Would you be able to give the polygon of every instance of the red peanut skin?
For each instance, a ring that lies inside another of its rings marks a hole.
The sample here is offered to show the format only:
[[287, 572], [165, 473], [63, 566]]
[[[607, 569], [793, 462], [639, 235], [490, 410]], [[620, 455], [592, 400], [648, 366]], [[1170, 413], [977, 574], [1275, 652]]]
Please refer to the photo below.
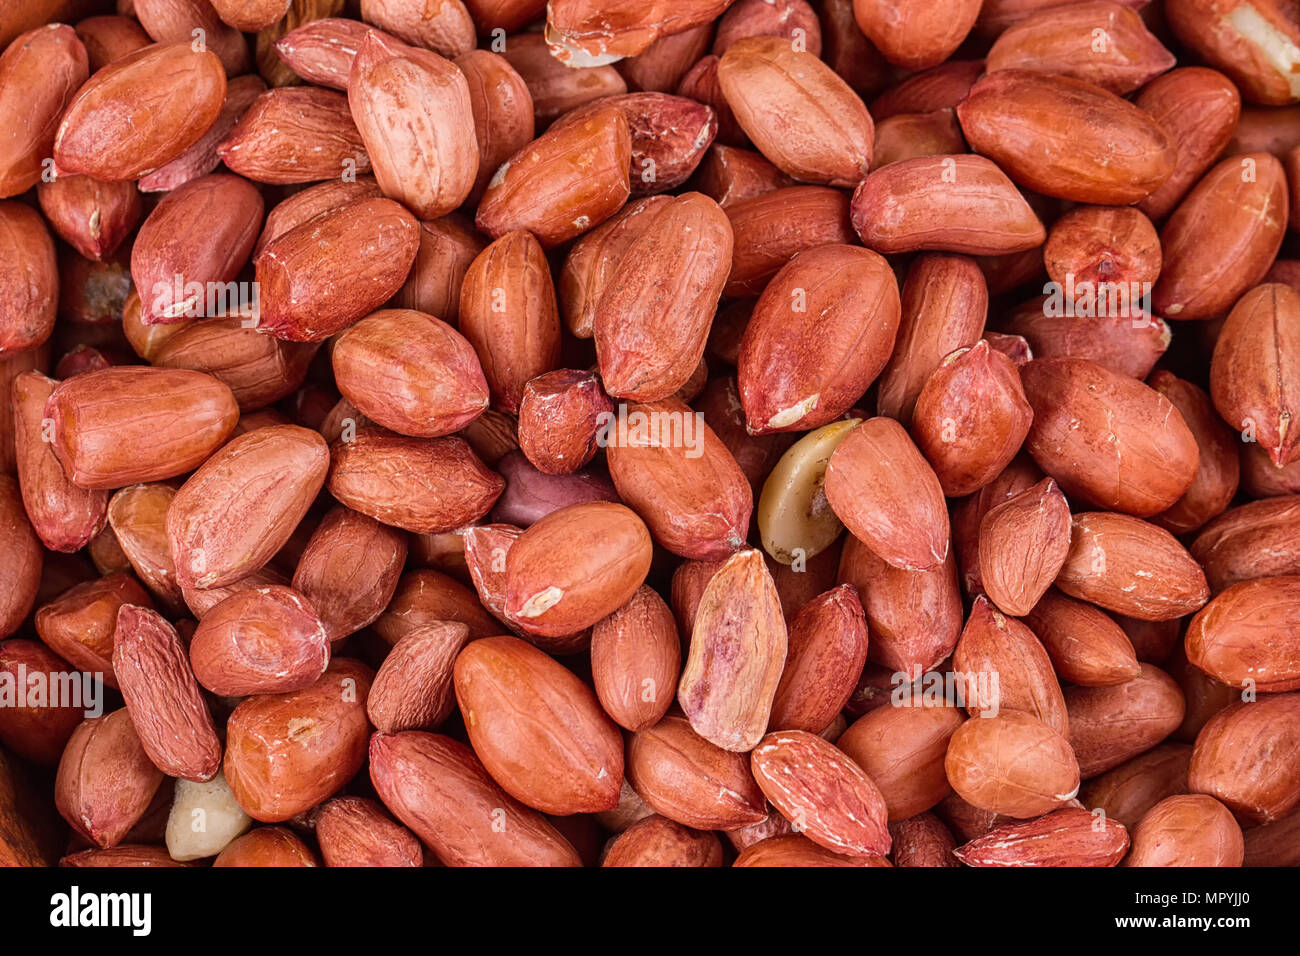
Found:
[[349, 112], [347, 98], [336, 92], [308, 86], [272, 88], [260, 94], [216, 148], [216, 153], [231, 171], [254, 181], [277, 185], [319, 181], [345, 174], [363, 174], [371, 171], [371, 162]]
[[511, 548], [506, 560], [506, 616], [527, 631], [551, 638], [575, 633], [591, 625], [623, 605], [643, 582], [651, 564], [651, 539], [645, 524], [626, 506], [604, 502], [589, 502], [560, 508], [531, 526]]
[[487, 242], [466, 217], [458, 213], [434, 221], [420, 223], [419, 248], [404, 284], [391, 301], [394, 307], [415, 309], [436, 316], [453, 325], [458, 322], [460, 295], [465, 275], [474, 259], [486, 248]]
[[594, 373], [560, 369], [536, 377], [525, 385], [519, 408], [518, 433], [520, 449], [531, 464], [540, 471], [553, 475], [572, 474], [592, 461], [598, 451], [602, 414], [612, 415], [615, 407]]
[[274, 47], [281, 60], [307, 82], [332, 89], [346, 91], [352, 64], [367, 34], [374, 28], [363, 21], [331, 17], [327, 17], [302, 23], [274, 42]]
[[673, 398], [626, 406], [629, 424], [627, 441], [611, 441], [607, 450], [608, 469], [620, 497], [644, 519], [657, 543], [674, 553], [693, 560], [724, 559], [744, 545], [752, 511], [752, 493], [746, 477], [725, 446], [707, 424], [694, 423], [697, 447], [686, 447], [665, 436], [668, 429], [661, 429], [657, 439], [651, 431], [638, 429], [630, 416], [640, 413], [648, 416], [648, 421], [668, 421], [667, 415], [680, 415], [683, 422], [694, 412]]
[[[1285, 171], [1277, 158], [1265, 152], [1223, 158], [1194, 186], [1165, 223], [1160, 235], [1164, 261], [1162, 272], [1152, 292], [1152, 306], [1158, 314], [1170, 319], [1205, 319], [1225, 314], [1241, 296], [1264, 277], [1278, 253], [1286, 231], [1289, 205]], [[1212, 244], [1204, 240], [1208, 234], [1216, 237]]]
[[934, 67], [948, 59], [957, 49], [974, 26], [981, 9], [981, 0], [950, 0], [944, 3], [935, 3], [928, 0], [853, 0], [854, 18], [858, 26], [891, 64], [911, 70], [921, 70]]
[[[259, 328], [290, 341], [320, 341], [343, 329], [380, 306], [402, 287], [419, 248], [419, 227], [415, 218], [400, 204], [385, 198], [362, 198], [325, 211], [268, 242], [254, 260], [256, 279], [261, 286]], [[320, 248], [361, 250], [361, 254], [320, 255]]]
[[1251, 102], [1281, 107], [1296, 100], [1294, 76], [1284, 64], [1287, 54], [1280, 53], [1288, 44], [1292, 51], [1300, 40], [1300, 30], [1293, 6], [1268, 0], [1251, 4], [1254, 20], [1261, 21], [1272, 34], [1273, 52], [1266, 52], [1264, 45], [1246, 33], [1246, 28], [1229, 19], [1229, 15], [1238, 11], [1241, 4], [1219, 0], [1170, 0], [1165, 4], [1164, 17], [1173, 34], [1183, 45], [1210, 64], [1224, 71], [1242, 91], [1243, 97]]
[[44, 417], [54, 421], [54, 450], [70, 480], [81, 487], [97, 489], [115, 488], [177, 476], [195, 468], [210, 456], [230, 434], [238, 418], [238, 406], [231, 390], [211, 375], [187, 370], [120, 366], [80, 374], [56, 386], [47, 403]]
[[267, 85], [261, 77], [251, 74], [233, 77], [228, 83], [226, 96], [218, 119], [196, 143], [178, 157], [142, 177], [137, 183], [141, 192], [157, 192], [175, 189], [187, 182], [211, 173], [221, 162], [218, 147], [257, 98], [266, 91]]
[[1030, 821], [1004, 824], [958, 848], [954, 853], [967, 866], [1050, 866], [1101, 867], [1118, 865], [1129, 848], [1130, 838], [1123, 824], [1102, 817], [1096, 819], [1085, 809], [1066, 807]]
[[393, 734], [403, 731], [438, 727], [448, 718], [454, 708], [453, 669], [456, 658], [471, 638], [468, 626], [457, 622], [439, 622], [411, 629], [394, 646], [379, 668], [367, 699], [367, 713], [371, 723], [380, 733]]
[[703, 355], [710, 321], [726, 282], [733, 249], [733, 230], [727, 215], [710, 198], [698, 193], [686, 193], [657, 208], [642, 233], [627, 246], [596, 307], [593, 324], [597, 358], [607, 393], [632, 401], [652, 401], [667, 398], [687, 383]]
[[877, 124], [874, 167], [880, 168], [902, 160], [934, 155], [950, 155], [962, 153], [965, 145], [953, 109], [945, 109], [925, 113], [900, 114]]
[[602, 712], [594, 695], [581, 681], [553, 659], [518, 638], [502, 636], [473, 641], [458, 656], [454, 670], [456, 697], [476, 753], [496, 780], [518, 800], [544, 812], [562, 815], [613, 809], [617, 805], [623, 774], [622, 740], [614, 723]]
[[221, 767], [221, 746], [207, 705], [192, 672], [184, 646], [174, 628], [154, 611], [126, 604], [119, 611], [114, 640], [113, 669], [142, 744], [151, 761], [169, 776], [198, 781], [211, 780]]
[[1300, 738], [1300, 693], [1264, 695], [1257, 700], [1237, 702], [1222, 710], [1209, 721], [1197, 736], [1189, 772], [1190, 791], [1214, 796], [1229, 807], [1240, 819], [1258, 824], [1270, 823], [1286, 816], [1300, 803], [1300, 773], [1294, 757]]
[[812, 6], [803, 0], [738, 0], [717, 20], [718, 28], [712, 48], [713, 54], [721, 56], [732, 43], [739, 39], [750, 36], [774, 36], [793, 41], [797, 38], [803, 42], [807, 51], [818, 57], [822, 51], [822, 27]]
[[1105, 612], [1090, 604], [1067, 597], [1055, 589], [1049, 589], [1022, 619], [1045, 646], [1060, 679], [1087, 686], [1107, 686], [1133, 679], [1140, 674], [1140, 667], [1132, 645], [1125, 633]]
[[624, 606], [594, 625], [591, 638], [591, 663], [595, 690], [603, 708], [620, 726], [634, 733], [652, 726], [662, 718], [672, 703], [681, 665], [680, 640], [671, 610], [656, 592], [643, 585]]
[[799, 252], [778, 272], [761, 295], [743, 335], [737, 363], [740, 395], [751, 434], [814, 429], [839, 418], [864, 393], [883, 368], [893, 351], [901, 310], [896, 279], [884, 258], [866, 250], [840, 245], [825, 245]]
[[189, 654], [195, 677], [201, 685], [220, 697], [239, 697], [269, 693], [287, 693], [306, 689], [320, 677], [329, 661], [329, 644], [324, 626], [302, 596], [285, 587], [275, 585], [242, 590], [227, 597], [203, 615], [190, 643]]
[[213, 588], [231, 584], [264, 566], [287, 541], [323, 486], [329, 464], [328, 447], [318, 433], [291, 424], [262, 428], [237, 437], [206, 461], [180, 488], [167, 511], [166, 528], [181, 587]]
[[954, 670], [969, 677], [981, 673], [998, 674], [997, 692], [993, 700], [986, 699], [968, 682], [965, 693], [965, 708], [972, 718], [1010, 711], [1018, 711], [1031, 715], [1064, 737], [1068, 736], [1069, 726], [1065, 700], [1046, 651], [1033, 633], [1017, 619], [1004, 617], [983, 595], [975, 600], [971, 614], [953, 656]]
[[100, 848], [108, 848], [120, 843], [149, 806], [164, 779], [162, 772], [149, 760], [127, 711], [124, 707], [102, 717], [85, 720], [74, 732], [61, 758], [54, 788], [55, 802], [59, 812], [74, 830]]
[[712, 867], [721, 866], [723, 857], [722, 848], [716, 833], [694, 831], [665, 818], [655, 815], [637, 822], [611, 841], [601, 862], [601, 867], [664, 867]]
[[468, 525], [487, 514], [504, 489], [503, 478], [486, 468], [463, 439], [455, 435], [431, 439], [407, 438], [377, 427], [359, 428], [351, 441], [341, 439], [332, 446], [327, 488], [342, 504], [392, 526], [416, 533], [441, 533]]
[[481, 197], [488, 183], [504, 161], [524, 147], [535, 137], [535, 125], [532, 96], [524, 80], [505, 58], [487, 50], [471, 50], [455, 58], [455, 63], [467, 80], [479, 155], [478, 173], [470, 194], [472, 200]]
[[334, 343], [332, 357], [336, 386], [370, 420], [403, 434], [418, 437], [436, 437], [461, 430], [482, 413], [488, 403], [488, 384], [474, 349], [463, 335], [438, 318], [411, 310], [385, 309], [371, 314], [341, 334]]
[[1211, 588], [1217, 592], [1252, 578], [1300, 573], [1300, 555], [1295, 547], [1295, 532], [1300, 523], [1300, 496], [1280, 494], [1233, 508], [1209, 524], [1191, 544], [1190, 551], [1204, 569]]
[[[133, 243], [131, 255], [132, 281], [142, 300], [141, 320], [144, 324], [167, 323], [205, 315], [206, 302], [175, 298], [174, 276], [182, 276], [185, 284], [196, 282], [204, 284], [232, 282], [246, 265], [261, 226], [264, 204], [258, 188], [246, 180], [230, 174], [213, 174], [187, 182], [167, 194], [147, 217]], [[194, 228], [199, 222], [204, 225], [201, 234]]]
[[[469, 87], [463, 73], [447, 60], [432, 51], [408, 46], [379, 32], [371, 32], [362, 43], [349, 75], [347, 100], [374, 167], [376, 179], [386, 195], [400, 200], [421, 219], [434, 219], [452, 212], [466, 200], [478, 176], [480, 160]], [[473, 48], [472, 36], [463, 49], [442, 51], [454, 56]]]
[[382, 193], [372, 176], [360, 176], [354, 181], [329, 181], [310, 186], [285, 198], [271, 208], [254, 248], [254, 255], [259, 256], [266, 245], [285, 233], [322, 213], [359, 199], [382, 198]]
[[[69, 738], [83, 720], [84, 710], [69, 703], [59, 704], [49, 699], [44, 705], [8, 706], [0, 710], [0, 742], [10, 751], [24, 758], [46, 766], [56, 766]], [[38, 673], [46, 675], [45, 680], [52, 680], [54, 675], [71, 673], [75, 668], [39, 642], [22, 639], [0, 642], [0, 673], [7, 673], [17, 687], [20, 666], [24, 668], [28, 682]]]
[[252, 818], [266, 822], [283, 822], [316, 805], [343, 787], [364, 764], [369, 726], [363, 706], [373, 673], [357, 660], [337, 658], [316, 683], [303, 691], [280, 695], [262, 695], [248, 698], [237, 706], [228, 721], [224, 773], [237, 801]]
[[713, 35], [712, 23], [696, 26], [684, 31], [659, 38], [641, 53], [624, 59], [615, 64], [630, 90], [674, 92], [690, 68], [708, 51]]
[[140, 191], [134, 182], [105, 182], [86, 176], [66, 176], [47, 183], [39, 183], [37, 193], [41, 209], [52, 229], [86, 259], [96, 261], [111, 260], [120, 245], [139, 223], [143, 210]]
[[668, 715], [656, 725], [633, 735], [627, 743], [626, 760], [628, 780], [645, 802], [655, 812], [684, 825], [703, 830], [719, 829], [730, 831], [764, 821], [768, 817], [766, 799], [754, 779], [746, 755], [724, 750], [695, 733], [684, 717]]
[[393, 866], [418, 867], [423, 865], [423, 852], [419, 840], [408, 830], [392, 821], [374, 801], [356, 796], [336, 797], [322, 805], [316, 817], [315, 832], [325, 865], [329, 867], [346, 866]]
[[73, 29], [65, 24], [50, 23], [15, 38], [0, 56], [0, 113], [14, 124], [0, 148], [0, 199], [20, 195], [40, 180], [43, 160], [51, 155], [60, 118], [77, 91], [89, 77], [88, 52]]
[[1079, 769], [1069, 741], [1034, 716], [1020, 711], [1005, 710], [994, 716], [985, 715], [968, 719], [953, 733], [945, 758], [946, 775], [959, 796], [982, 810], [1022, 819], [1033, 818], [1063, 807], [1079, 791]]
[[568, 111], [551, 128], [562, 128], [608, 106], [620, 107], [628, 121], [631, 140], [630, 186], [633, 197], [662, 193], [678, 188], [689, 178], [715, 137], [718, 125], [715, 113], [710, 107], [687, 97], [650, 92], [641, 92], [604, 97]]
[[86, 49], [91, 72], [96, 72], [107, 64], [149, 44], [151, 39], [135, 20], [128, 16], [116, 15], [91, 16], [75, 24], [76, 33]]
[[870, 102], [870, 112], [877, 122], [899, 114], [926, 112], [946, 108], [955, 108], [965, 97], [976, 80], [983, 76], [985, 64], [983, 60], [952, 60], [943, 64], [915, 74], [881, 93]]
[[257, 32], [272, 26], [284, 17], [291, 4], [285, 0], [214, 0], [212, 5], [223, 22], [240, 31], [249, 32]]
[[885, 800], [872, 780], [844, 753], [815, 735], [800, 731], [768, 733], [751, 754], [751, 764], [755, 777], [768, 799], [812, 841], [828, 849], [851, 856], [885, 856], [890, 848]]
[[791, 43], [778, 37], [764, 36], [743, 38], [731, 44], [718, 63], [718, 83], [741, 128], [776, 166], [797, 180], [836, 186], [851, 186], [862, 179], [871, 163], [874, 134], [873, 120], [858, 95], [813, 53], [794, 49]]
[[851, 203], [852, 225], [866, 247], [883, 254], [930, 250], [979, 255], [1000, 255], [1034, 249], [1047, 238], [1043, 224], [1009, 178], [996, 164], [981, 156], [962, 154], [925, 156], [899, 161], [870, 173], [855, 190]]
[[[1200, 454], [1193, 435], [1171, 402], [1148, 386], [1085, 359], [1036, 359], [1019, 370], [1034, 418], [1025, 446], [1041, 467], [1056, 480], [1068, 497], [1080, 497], [1105, 507], [1143, 518], [1165, 510], [1185, 493], [1195, 476]], [[1152, 461], [1162, 461], [1161, 469], [1152, 469]]]
[[731, 865], [739, 867], [823, 867], [890, 866], [888, 860], [882, 856], [850, 856], [830, 851], [796, 832], [768, 837], [748, 846], [740, 853]]
[[457, 0], [435, 0], [429, 3], [418, 0], [362, 0], [361, 9], [363, 19], [387, 31], [412, 46], [428, 48], [449, 59], [473, 49], [475, 42], [475, 24], [464, 4]]
[[996, 478], [1016, 455], [1029, 431], [1033, 415], [1013, 362], [981, 340], [968, 349], [949, 354], [923, 385], [913, 409], [911, 433], [934, 470], [946, 497], [961, 497], [974, 492]]
[[72, 553], [83, 547], [103, 529], [107, 518], [108, 492], [80, 488], [69, 481], [50, 444], [42, 439], [42, 422], [46, 404], [57, 383], [35, 371], [22, 373], [13, 382], [12, 401], [18, 474], [26, 512], [43, 544], [52, 550]]
[[510, 414], [517, 414], [527, 381], [555, 369], [560, 363], [561, 329], [553, 282], [542, 247], [529, 232], [521, 230], [504, 234], [480, 253], [468, 267], [460, 290], [459, 327], [477, 355], [491, 391], [494, 406]]
[[171, 860], [165, 847], [160, 846], [131, 844], [118, 846], [106, 849], [95, 849], [85, 850], [62, 857], [59, 861], [59, 867], [95, 868], [100, 867], [189, 867], [195, 864]]
[[[990, 72], [1010, 68], [1021, 68], [1069, 76], [1092, 83], [1120, 96], [1126, 96], [1175, 65], [1176, 59], [1148, 30], [1137, 13], [1121, 4], [1107, 1], [1073, 5], [1071, 10], [1044, 9], [1009, 27], [997, 40], [989, 53], [987, 63]], [[1108, 38], [1105, 47], [1095, 44], [1096, 31], [1102, 31]]]
[[299, 837], [285, 827], [259, 827], [231, 842], [214, 860], [213, 867], [314, 867], [319, 865], [314, 854]]
[[986, 282], [975, 261], [966, 257], [931, 254], [918, 257], [909, 269], [901, 291], [901, 317], [893, 353], [881, 374], [877, 394], [877, 413], [898, 419], [905, 426], [910, 425], [916, 400], [926, 381], [945, 356], [958, 349], [973, 346], [984, 331], [989, 294]]
[[[1161, 186], [1173, 172], [1177, 154], [1170, 136], [1146, 113], [1127, 101], [1082, 80], [1023, 70], [1004, 70], [988, 74], [976, 83], [956, 111], [970, 147], [994, 160], [1019, 184], [1043, 194], [1080, 202], [1120, 205], [1142, 200]], [[1077, 135], [1081, 120], [1107, 129], [1105, 146], [1081, 142]], [[1034, 118], [1022, 124], [1017, 116]]]
[[627, 84], [612, 65], [585, 67], [566, 64], [553, 54], [544, 34], [539, 32], [522, 32], [507, 38], [501, 54], [522, 77], [530, 92], [537, 128], [543, 128], [573, 109], [607, 96], [621, 95], [627, 92]]
[[609, 108], [597, 112], [582, 123], [543, 134], [504, 163], [489, 183], [476, 214], [476, 226], [494, 239], [520, 228], [530, 231], [546, 250], [572, 239], [618, 212], [630, 194], [629, 169], [631, 142], [626, 119], [619, 109]]
[[[1153, 220], [1161, 220], [1174, 209], [1194, 184], [1224, 150], [1233, 136], [1241, 113], [1241, 97], [1235, 85], [1220, 72], [1203, 67], [1182, 67], [1156, 78], [1139, 91], [1133, 102], [1152, 115], [1174, 140], [1177, 151], [1177, 160], [1173, 174], [1153, 194], [1138, 202], [1137, 207]], [[1232, 154], [1251, 150], [1232, 150]]]
[[900, 867], [954, 867], [960, 865], [952, 852], [956, 844], [951, 832], [934, 814], [927, 812], [890, 824], [893, 864]]
[[247, 72], [252, 66], [249, 47], [245, 38], [232, 26], [224, 22], [211, 2], [201, 3], [191, 0], [134, 0], [118, 9], [122, 12], [129, 11], [139, 22], [151, 39], [158, 43], [182, 42], [194, 44], [195, 30], [201, 30], [202, 46], [218, 55], [229, 77]]
[[726, 559], [704, 587], [695, 612], [689, 651], [678, 688], [678, 701], [695, 732], [726, 750], [742, 753], [752, 750], [760, 741], [770, 721], [770, 710], [786, 659], [787, 630], [778, 595], [760, 551], [745, 548]]
[[[85, 174], [109, 181], [135, 179], [175, 158], [197, 142], [218, 117], [226, 94], [226, 76], [220, 59], [210, 51], [195, 52], [189, 41], [154, 44], [131, 53], [101, 69], [76, 95], [62, 118], [54, 145], [54, 159], [59, 172]], [[121, 110], [121, 102], [135, 103], [138, 109]]]
[[1295, 353], [1300, 346], [1300, 294], [1283, 283], [1268, 283], [1256, 287], [1241, 298], [1228, 314], [1210, 363], [1210, 389], [1214, 404], [1222, 418], [1245, 438], [1248, 431], [1267, 452], [1272, 463], [1280, 468], [1300, 459], [1300, 430], [1293, 424], [1300, 406], [1291, 393], [1300, 377], [1300, 361]]
[[865, 616], [855, 588], [849, 584], [842, 584], [812, 599], [793, 615], [788, 627], [786, 664], [773, 701], [768, 727], [779, 730], [801, 730], [820, 734], [837, 716], [853, 692], [867, 657], [868, 635]]
[[[838, 445], [827, 466], [825, 492], [831, 507], [853, 534], [893, 566], [910, 570], [933, 570], [945, 562], [950, 549], [949, 522], [942, 488], [936, 475], [901, 426], [891, 418], [879, 417], [862, 422]], [[885, 500], [893, 503], [888, 511], [880, 506]]]
[[934, 807], [951, 792], [944, 765], [945, 752], [952, 735], [965, 719], [960, 709], [948, 706], [881, 706], [858, 718], [838, 738], [836, 745], [864, 770], [881, 791], [891, 824], [902, 822]]
[[1241, 866], [1245, 856], [1245, 846], [1241, 829], [1227, 807], [1211, 797], [1201, 794], [1174, 795], [1161, 801], [1144, 815], [1133, 831], [1131, 852], [1124, 862], [1125, 866], [1157, 867], [1162, 866]]
[[1188, 490], [1172, 507], [1151, 520], [1177, 535], [1195, 531], [1224, 512], [1235, 497], [1240, 482], [1240, 465], [1237, 436], [1220, 418], [1209, 396], [1202, 389], [1161, 369], [1151, 376], [1150, 385], [1170, 400], [1179, 411], [1198, 443], [1199, 457], [1197, 474]]
[[1070, 741], [1078, 760], [1081, 776], [1085, 779], [1096, 776], [1154, 747], [1177, 729], [1185, 715], [1185, 703], [1181, 689], [1166, 673], [1150, 665], [1143, 664], [1140, 676], [1124, 683], [1105, 687], [1069, 687], [1065, 696], [1070, 722]]
[[52, 334], [59, 289], [54, 245], [40, 213], [17, 201], [0, 202], [0, 357], [36, 348], [44, 344]]
[[843, 549], [837, 580], [856, 586], [866, 613], [869, 637], [868, 658], [890, 669], [916, 675], [932, 669], [951, 653], [958, 641], [964, 618], [955, 557], [951, 552], [943, 564], [934, 570], [914, 571], [894, 567], [876, 555], [858, 539], [850, 536]]
[[647, 197], [630, 202], [611, 218], [576, 241], [569, 251], [559, 275], [557, 289], [565, 325], [573, 335], [579, 338], [592, 338], [594, 334], [594, 316], [602, 295], [628, 248], [655, 220], [657, 214], [671, 202], [671, 196]]
[[[516, 801], [493, 780], [470, 748], [448, 737], [415, 731], [392, 735], [374, 734], [370, 743], [370, 773], [376, 789], [386, 806], [449, 866], [582, 866], [577, 852], [541, 814]], [[493, 826], [498, 819], [504, 826]]]
[[[1068, 555], [1071, 530], [1071, 519], [1068, 503], [1053, 480], [1045, 479], [1030, 489], [991, 508], [980, 521], [979, 564], [982, 582], [989, 597], [1003, 612], [1018, 617], [1026, 616], [1048, 590]], [[1023, 534], [1023, 544], [1012, 543]]]
[[373, 626], [376, 634], [388, 645], [394, 645], [413, 628], [429, 623], [458, 621], [469, 626], [472, 639], [500, 634], [500, 625], [478, 600], [473, 590], [446, 574], [430, 569], [420, 569], [408, 572], [401, 577], [393, 597]]
[[149, 595], [128, 572], [116, 572], [103, 577], [75, 585], [38, 609], [35, 618], [36, 630], [44, 642], [78, 669], [92, 673], [102, 673], [105, 684], [116, 689], [118, 685], [113, 673], [112, 658], [116, 622], [121, 606], [150, 607]]
[[293, 588], [305, 597], [323, 622], [329, 641], [338, 641], [376, 621], [393, 598], [408, 552], [408, 541], [405, 533], [339, 505], [327, 513], [316, 527], [301, 555], [292, 580]]
[[732, 204], [726, 210], [733, 232], [733, 255], [731, 271], [724, 288], [724, 296], [759, 295], [772, 275], [800, 250], [827, 243], [852, 244], [855, 238], [854, 227], [850, 221], [850, 204], [842, 191], [826, 187], [793, 185], [775, 189]]

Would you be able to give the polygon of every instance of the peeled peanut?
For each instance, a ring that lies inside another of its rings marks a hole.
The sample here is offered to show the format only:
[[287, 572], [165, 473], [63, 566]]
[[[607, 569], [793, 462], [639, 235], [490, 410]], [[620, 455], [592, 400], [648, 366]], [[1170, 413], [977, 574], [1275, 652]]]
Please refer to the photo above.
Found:
[[1257, 103], [1279, 106], [1300, 100], [1300, 25], [1293, 6], [1282, 0], [1254, 0], [1250, 2], [1227, 0], [1168, 0], [1164, 15], [1175, 36], [1212, 65], [1221, 69], [1231, 77], [1247, 99]]
[[238, 804], [223, 775], [219, 773], [206, 783], [177, 779], [173, 800], [167, 821], [166, 838], [168, 853], [174, 860], [185, 861], [215, 856], [252, 825], [252, 820]]

